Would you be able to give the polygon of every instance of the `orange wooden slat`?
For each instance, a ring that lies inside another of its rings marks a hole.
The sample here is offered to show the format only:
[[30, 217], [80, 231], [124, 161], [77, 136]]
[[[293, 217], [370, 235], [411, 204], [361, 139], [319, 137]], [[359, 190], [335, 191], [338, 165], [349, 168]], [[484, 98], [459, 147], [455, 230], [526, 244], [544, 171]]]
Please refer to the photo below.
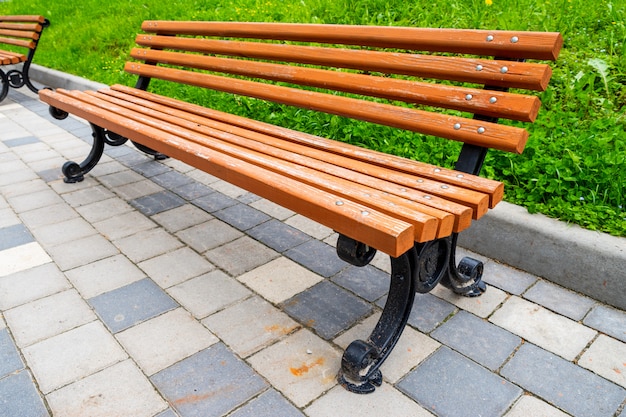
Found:
[[528, 132], [524, 129], [476, 120], [406, 108], [310, 91], [296, 90], [286, 87], [199, 73], [132, 62], [128, 62], [124, 67], [127, 72], [138, 75], [166, 80], [249, 96], [281, 103], [390, 126], [495, 149], [517, 153], [522, 152], [528, 138]]
[[31, 30], [27, 31], [9, 30], [4, 30], [0, 29], [0, 35], [18, 38], [27, 39], [38, 40], [39, 38], [39, 33]]
[[[421, 55], [409, 53], [306, 46], [287, 44], [274, 44], [259, 42], [244, 42], [232, 40], [220, 40], [139, 34], [136, 38], [136, 44], [159, 49], [169, 49], [218, 54], [250, 58], [274, 60], [282, 62], [294, 62], [393, 74], [398, 74], [428, 78], [534, 90], [545, 90], [552, 72], [550, 67], [544, 64], [474, 58], [466, 58], [449, 56]], [[504, 66], [508, 71], [502, 73]], [[482, 70], [475, 70], [480, 66]]]
[[[454, 224], [455, 232], [459, 232], [470, 225], [470, 217], [479, 218], [487, 211], [488, 195], [445, 183], [435, 181], [416, 176], [399, 173], [383, 167], [375, 166], [340, 155], [313, 148], [277, 137], [259, 133], [189, 113], [179, 109], [162, 105], [112, 90], [104, 89], [100, 93], [117, 97], [120, 105], [127, 106], [137, 112], [150, 112], [146, 109], [157, 111], [160, 118], [167, 119], [172, 123], [193, 123], [185, 126], [215, 129], [210, 134], [220, 139], [310, 168], [361, 184], [391, 195], [417, 202], [422, 205], [428, 206], [454, 214], [455, 218]], [[436, 213], [422, 210], [438, 218]], [[449, 232], [442, 232], [446, 237]]]
[[4, 15], [0, 17], [0, 22], [6, 21], [9, 22], [36, 22], [42, 24], [45, 22], [44, 16], [36, 15]]
[[455, 29], [366, 26], [283, 23], [175, 21], [160, 21], [150, 20], [142, 22], [142, 30], [153, 33], [173, 35], [177, 34], [283, 40], [355, 45], [405, 49], [419, 51], [454, 52], [466, 54], [486, 55], [513, 58], [555, 60], [564, 41], [559, 33], [541, 32], [507, 31]]
[[191, 54], [134, 48], [131, 52], [131, 57], [153, 63], [162, 63], [272, 80], [388, 99], [440, 107], [481, 114], [493, 117], [525, 121], [532, 121], [536, 118], [540, 105], [539, 99], [534, 96], [488, 91], [480, 89], [459, 87], [350, 73], [333, 70], [327, 70], [251, 61], [247, 60], [231, 59]]
[[26, 61], [27, 57], [25, 55], [9, 51], [0, 50], [0, 63], [2, 63], [2, 65], [15, 64]]
[[60, 89], [55, 92], [48, 90], [40, 90], [39, 94], [42, 101], [80, 117], [158, 151], [168, 155], [286, 207], [344, 234], [393, 256], [399, 256], [413, 246], [414, 228], [407, 223], [390, 217], [348, 200], [338, 206], [337, 201], [343, 201], [338, 196], [328, 193], [254, 165], [211, 150], [192, 142], [166, 132], [98, 108], [89, 103], [67, 96], [67, 92]]
[[[378, 190], [338, 176], [334, 172], [322, 169], [318, 171], [320, 165], [310, 160], [304, 161], [292, 152], [281, 151], [276, 148], [271, 149], [266, 145], [254, 146], [254, 141], [202, 125], [200, 120], [190, 121], [179, 118], [169, 112], [165, 113], [151, 110], [107, 95], [107, 90], [100, 92], [85, 92], [92, 97], [83, 99], [97, 106], [122, 116], [131, 118], [147, 125], [172, 133], [203, 146], [273, 171], [315, 187], [332, 193], [412, 224], [415, 230], [415, 240], [420, 242], [432, 240], [436, 237], [438, 226], [436, 218], [425, 212], [433, 212], [420, 204], [392, 195], [386, 195]], [[451, 235], [453, 219], [450, 214], [437, 213], [447, 223], [442, 232], [444, 237]], [[77, 98], [83, 93], [71, 93]]]
[[[110, 89], [102, 89], [97, 94], [98, 98], [110, 101], [138, 113], [142, 113], [223, 141], [293, 163], [300, 165], [302, 169], [298, 176], [304, 175], [303, 181], [315, 181], [318, 174], [330, 174], [334, 177], [344, 179], [361, 186], [365, 199], [359, 201], [367, 206], [369, 198], [383, 192], [383, 199], [394, 205], [402, 205], [401, 200], [411, 200], [411, 208], [439, 219], [440, 223], [436, 237], [448, 237], [452, 231], [458, 232], [470, 226], [472, 210], [461, 203], [456, 203], [416, 190], [385, 181], [382, 177], [370, 176], [358, 171], [352, 171], [344, 167], [355, 163], [355, 161], [332, 154], [322, 152], [271, 136], [230, 125], [141, 98]], [[417, 233], [424, 233], [415, 224], [416, 230], [416, 240], [421, 240]], [[317, 170], [317, 174], [309, 173], [310, 168]], [[385, 213], [385, 209], [376, 208]]]
[[497, 181], [438, 167], [434, 165], [399, 157], [320, 137], [300, 132], [219, 111], [206, 107], [184, 102], [163, 96], [130, 87], [119, 85], [113, 85], [110, 89], [145, 99], [148, 106], [150, 102], [161, 104], [168, 107], [215, 120], [222, 123], [265, 134], [317, 149], [376, 165], [393, 169], [457, 186], [479, 191], [490, 196], [490, 207], [493, 208], [503, 197], [503, 184]]
[[34, 48], [36, 44], [32, 41], [26, 41], [18, 39], [12, 38], [10, 38], [0, 37], [0, 43], [8, 44], [27, 48], [32, 49]]

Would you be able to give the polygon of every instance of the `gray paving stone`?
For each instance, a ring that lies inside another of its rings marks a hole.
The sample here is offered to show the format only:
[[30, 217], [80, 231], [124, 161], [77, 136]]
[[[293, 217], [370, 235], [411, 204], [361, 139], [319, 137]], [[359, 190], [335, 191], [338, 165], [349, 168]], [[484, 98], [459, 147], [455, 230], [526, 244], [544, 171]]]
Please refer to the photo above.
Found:
[[[408, 320], [408, 324], [425, 333], [429, 333], [443, 322], [448, 317], [456, 311], [456, 307], [448, 302], [441, 299], [430, 294], [424, 294], [416, 293], [411, 313]], [[382, 306], [385, 303], [376, 303]]]
[[157, 214], [150, 218], [160, 224], [170, 232], [175, 233], [184, 229], [204, 223], [213, 218], [214, 217], [203, 210], [191, 204], [186, 204], [182, 206], [168, 211]]
[[19, 246], [27, 243], [34, 242], [34, 238], [28, 229], [22, 224], [16, 224], [16, 225], [0, 228], [0, 251], [17, 246]]
[[613, 416], [626, 397], [626, 390], [574, 364], [536, 346], [526, 342], [503, 368], [501, 374], [509, 380], [554, 405], [577, 417], [594, 417]]
[[277, 391], [270, 389], [229, 416], [230, 417], [304, 417], [303, 413], [290, 403], [281, 395]]
[[595, 301], [587, 297], [583, 296], [551, 283], [540, 280], [524, 294], [524, 298], [541, 305], [551, 310], [577, 321], [582, 320], [583, 318], [595, 304]]
[[328, 278], [336, 274], [350, 265], [343, 261], [337, 256], [335, 248], [317, 240], [311, 240], [293, 248], [284, 253], [285, 256], [291, 259], [318, 274]]
[[626, 342], [626, 312], [605, 306], [596, 306], [583, 321], [585, 325], [592, 327], [617, 339]]
[[272, 219], [246, 231], [249, 235], [262, 242], [278, 252], [283, 252], [299, 245], [311, 239], [311, 237], [305, 233], [301, 231], [275, 219]]
[[505, 330], [462, 310], [431, 333], [431, 337], [467, 356], [482, 365], [493, 371], [499, 368], [521, 343], [522, 339]]
[[[5, 328], [0, 330], [0, 379], [12, 373], [24, 368], [24, 364], [21, 359], [7, 328]], [[2, 404], [1, 400], [0, 404]]]
[[196, 181], [192, 181], [192, 182], [172, 188], [171, 191], [183, 198], [189, 201], [203, 197], [215, 192], [213, 189], [207, 186]]
[[33, 136], [26, 136], [28, 137], [24, 137], [13, 139], [3, 141], [6, 146], [12, 148], [10, 147], [14, 147], [26, 145], [38, 143], [42, 142], [37, 138]]
[[[132, 167], [144, 163], [148, 161], [154, 161], [153, 157], [138, 151], [126, 151], [120, 155], [116, 155], [116, 159], [120, 162], [129, 167]], [[123, 147], [120, 147], [120, 151], [121, 151]]]
[[242, 231], [250, 229], [270, 219], [268, 215], [245, 204], [236, 204], [238, 205], [231, 206], [219, 211], [214, 212], [213, 215], [228, 224]]
[[515, 401], [523, 393], [521, 389], [463, 356], [443, 346], [429, 358], [408, 375], [398, 384], [398, 388], [425, 408], [441, 417], [494, 416], [501, 416]]
[[146, 177], [151, 177], [165, 173], [172, 170], [169, 167], [160, 163], [156, 163], [152, 160], [148, 160], [150, 161], [140, 163], [136, 165], [133, 165], [131, 169], [136, 172]]
[[154, 375], [150, 379], [181, 417], [200, 417], [223, 416], [246, 402], [267, 388], [268, 384], [246, 364], [239, 359], [220, 342]]
[[43, 417], [49, 415], [37, 390], [29, 372], [24, 370], [18, 373], [13, 374], [5, 378], [0, 379], [0, 416], [5, 417]]
[[164, 411], [156, 415], [155, 417], [178, 417], [175, 413], [171, 408], [169, 408]]
[[113, 333], [119, 332], [136, 324], [157, 316], [179, 306], [176, 302], [150, 279], [144, 279], [105, 293], [88, 300], [98, 315]]
[[537, 277], [534, 276], [527, 273], [497, 262], [486, 262], [484, 268], [483, 280], [489, 284], [508, 292], [517, 295], [521, 294], [537, 281]]
[[250, 192], [246, 192], [246, 193], [238, 197], [237, 198], [238, 201], [244, 204], [250, 205], [262, 199], [261, 198], [261, 197], [255, 194]]
[[150, 179], [156, 183], [167, 189], [171, 189], [185, 185], [195, 181], [184, 174], [183, 174], [173, 170], [170, 170], [154, 176]]
[[129, 202], [132, 206], [136, 208], [146, 216], [150, 216], [185, 205], [185, 200], [171, 192], [166, 190], [160, 192], [135, 199]]
[[338, 286], [327, 281], [323, 281], [318, 284], [286, 301], [283, 305], [284, 311], [296, 320], [311, 327], [323, 338], [328, 340], [334, 338], [342, 331], [350, 327], [363, 318], [371, 313], [372, 309], [367, 303]]
[[331, 279], [333, 282], [353, 292], [357, 295], [371, 302], [376, 300], [383, 296], [388, 292], [391, 279], [389, 274], [369, 265], [362, 267], [351, 266], [345, 269]]
[[234, 277], [238, 276], [270, 261], [280, 256], [275, 251], [247, 236], [244, 236], [236, 240], [208, 251], [205, 255], [211, 262], [224, 270]]
[[193, 200], [192, 199], [192, 203], [197, 206], [210, 213], [221, 210], [228, 207], [238, 204], [238, 201], [221, 193], [217, 192], [214, 192], [210, 194]]

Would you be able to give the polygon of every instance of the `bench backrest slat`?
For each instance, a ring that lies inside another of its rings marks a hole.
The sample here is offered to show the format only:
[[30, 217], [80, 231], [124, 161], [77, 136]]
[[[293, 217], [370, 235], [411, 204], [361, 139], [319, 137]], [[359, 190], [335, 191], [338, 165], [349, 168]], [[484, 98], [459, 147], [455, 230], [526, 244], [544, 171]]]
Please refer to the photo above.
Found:
[[290, 66], [278, 64], [164, 51], [134, 48], [131, 52], [131, 57], [153, 63], [163, 63], [277, 81], [322, 88], [329, 88], [334, 90], [418, 104], [429, 105], [480, 114], [498, 118], [500, 117], [524, 121], [534, 121], [541, 105], [537, 97], [518, 94], [455, 86], [445, 86], [428, 83], [343, 72], [339, 74], [313, 68]]
[[[522, 64], [512, 61], [448, 57], [399, 53], [380, 52], [371, 50], [347, 49], [278, 44], [269, 44], [257, 42], [227, 41], [209, 39], [187, 38], [141, 34], [136, 37], [136, 44], [157, 49], [168, 49], [216, 54], [288, 62], [345, 68], [373, 72], [377, 72], [481, 84], [544, 91], [551, 76], [551, 69], [547, 64], [527, 63]], [[502, 72], [503, 67], [507, 68], [506, 73]], [[479, 65], [482, 69], [477, 71]]]
[[127, 72], [145, 77], [161, 79], [233, 93], [333, 114], [390, 126], [495, 149], [521, 154], [529, 135], [525, 129], [515, 127], [418, 110], [311, 91], [297, 90], [287, 87], [225, 77], [133, 62], [124, 65]]
[[240, 22], [235, 24], [227, 22], [199, 22], [145, 21], [142, 25], [142, 30], [153, 33], [174, 35], [179, 34], [202, 36], [216, 36], [313, 42], [404, 49], [418, 51], [447, 52], [529, 59], [555, 60], [563, 42], [560, 33], [509, 31], [470, 30], [368, 26], [330, 25]]
[[43, 16], [29, 15], [18, 15], [14, 16], [0, 16], [0, 43], [31, 49], [35, 49], [46, 21]]

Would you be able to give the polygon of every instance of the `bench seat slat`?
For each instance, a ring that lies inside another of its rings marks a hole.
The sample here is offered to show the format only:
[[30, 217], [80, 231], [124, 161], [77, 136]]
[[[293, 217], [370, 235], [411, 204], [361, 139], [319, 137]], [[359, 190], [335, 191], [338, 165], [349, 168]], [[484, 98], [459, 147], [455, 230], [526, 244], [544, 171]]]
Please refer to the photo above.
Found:
[[[238, 146], [243, 146], [246, 150], [237, 148], [236, 155], [242, 155], [248, 150], [259, 152], [292, 164], [299, 164], [299, 171], [293, 174], [305, 182], [316, 182], [318, 176], [333, 178], [334, 183], [342, 183], [341, 188], [350, 189], [356, 187], [362, 195], [360, 202], [367, 205], [370, 199], [375, 197], [385, 201], [385, 207], [375, 207], [385, 213], [393, 203], [391, 214], [398, 215], [395, 208], [404, 205], [403, 201], [410, 201], [410, 208], [439, 219], [437, 237], [447, 237], [453, 232], [458, 232], [470, 226], [472, 210], [462, 203], [455, 204], [448, 200], [428, 194], [426, 199], [424, 192], [416, 190], [344, 168], [345, 158], [336, 161], [337, 155], [322, 152], [276, 138], [191, 114], [111, 90], [105, 89], [92, 94], [138, 113], [142, 113], [186, 128]], [[424, 232], [415, 224], [417, 234]], [[332, 188], [333, 192], [342, 193], [338, 189]], [[416, 241], [423, 239], [416, 234]], [[488, 197], [481, 194], [480, 200]], [[213, 142], [205, 146], [216, 146]], [[316, 157], [309, 156], [316, 152]], [[410, 213], [404, 215], [410, 217]]]
[[272, 101], [357, 119], [464, 142], [475, 145], [516, 153], [522, 153], [528, 137], [528, 132], [524, 129], [455, 116], [451, 116], [355, 99], [310, 91], [296, 90], [286, 87], [224, 77], [132, 62], [128, 62], [124, 67], [127, 72], [146, 77], [155, 78], [208, 88]]
[[[217, 135], [222, 139], [289, 161], [298, 163], [304, 167], [313, 167], [317, 170], [361, 184], [365, 184], [386, 193], [412, 199], [417, 202], [449, 211], [463, 219], [467, 214], [465, 209], [459, 211], [450, 207], [449, 200], [473, 209], [473, 218], [478, 219], [487, 211], [489, 196], [484, 193], [443, 182], [397, 172], [387, 168], [370, 165], [361, 161], [289, 141], [273, 136], [258, 133], [220, 122], [204, 118], [170, 107], [163, 106], [149, 101], [122, 94], [112, 90], [104, 89], [99, 94], [111, 95], [121, 99], [117, 104], [127, 107], [135, 111], [148, 113], [147, 108], [158, 111], [163, 119], [169, 119], [175, 124], [180, 120], [192, 122], [191, 127], [204, 126], [220, 131], [212, 134]], [[458, 226], [462, 228], [469, 226], [469, 217]], [[222, 135], [218, 132], [223, 132], [234, 136]], [[168, 115], [176, 116], [170, 119]], [[433, 197], [438, 196], [445, 200]]]
[[[340, 91], [412, 103], [436, 106], [489, 116], [531, 122], [536, 118], [540, 105], [539, 99], [534, 96], [488, 91], [480, 89], [459, 87], [342, 72], [324, 70], [245, 60], [221, 58], [191, 54], [133, 48], [131, 57], [153, 63], [164, 63], [265, 79]], [[456, 70], [451, 62], [444, 68]]]
[[[0, 50], [0, 62], [2, 65], [15, 64], [26, 61], [27, 57], [25, 55], [9, 51]], [[2, 42], [1, 38], [0, 42]]]
[[[268, 148], [249, 146], [252, 141], [223, 131], [218, 131], [203, 124], [203, 120], [187, 121], [172, 113], [149, 110], [106, 94], [106, 89], [101, 92], [86, 92], [92, 99], [84, 97], [82, 99], [99, 107], [150, 126], [163, 130], [206, 147], [289, 177], [315, 187], [362, 204], [391, 216], [396, 217], [413, 225], [415, 229], [415, 237], [417, 241], [431, 240], [436, 237], [437, 225], [422, 205], [393, 195], [383, 195], [379, 190], [321, 171], [316, 170], [313, 161], [308, 165], [300, 163], [297, 154], [286, 152], [264, 152]], [[452, 233], [452, 215], [440, 213], [445, 224], [441, 233], [444, 237]], [[82, 93], [70, 93], [71, 97], [81, 98]]]
[[179, 34], [202, 36], [222, 36], [326, 43], [394, 48], [420, 51], [455, 52], [460, 53], [530, 59], [555, 60], [563, 42], [560, 33], [515, 31], [468, 30], [460, 29], [416, 28], [385, 26], [318, 25], [314, 24], [278, 23], [234, 22], [154, 21], [143, 21], [142, 30], [151, 33], [174, 35]]
[[323, 150], [330, 158], [332, 154], [340, 155], [350, 159], [384, 167], [388, 167], [394, 170], [480, 192], [489, 196], [489, 207], [492, 208], [502, 200], [504, 187], [502, 183], [497, 181], [438, 167], [430, 164], [411, 160], [312, 135], [222, 112], [206, 107], [184, 102], [167, 97], [137, 89], [120, 85], [112, 85], [111, 90], [134, 96], [146, 100], [143, 104], [148, 106], [152, 103], [157, 103], [173, 109], [181, 110], [187, 114], [192, 114], [215, 120], [229, 126], [238, 127], [250, 131], [256, 131], [274, 137], [303, 145], [308, 148]]
[[[91, 104], [68, 96], [61, 90], [54, 92], [42, 90], [40, 94], [41, 99], [50, 105], [87, 119], [100, 126], [132, 139], [144, 145], [171, 156], [279, 204], [393, 256], [399, 256], [413, 246], [414, 238], [413, 226], [405, 222], [349, 200], [344, 200], [338, 196], [315, 188], [263, 168], [212, 150], [177, 136], [107, 111]], [[343, 201], [342, 205], [337, 205], [337, 201]]]
[[[177, 50], [288, 62], [343, 68], [372, 72], [378, 72], [472, 83], [544, 91], [552, 72], [550, 67], [545, 64], [472, 58], [424, 55], [353, 49], [344, 49], [283, 44], [275, 44], [229, 40], [204, 39], [138, 34], [136, 38], [136, 44], [158, 50], [165, 49]], [[509, 70], [504, 74], [500, 71], [506, 66]], [[475, 70], [479, 64], [483, 67], [481, 71]]]

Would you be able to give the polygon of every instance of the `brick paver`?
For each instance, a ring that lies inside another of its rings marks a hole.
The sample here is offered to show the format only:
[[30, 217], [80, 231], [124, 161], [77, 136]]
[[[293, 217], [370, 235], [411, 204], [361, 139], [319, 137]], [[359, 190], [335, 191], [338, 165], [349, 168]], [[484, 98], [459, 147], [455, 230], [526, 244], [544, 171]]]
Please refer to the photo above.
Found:
[[626, 313], [483, 256], [462, 250], [459, 257], [467, 255], [483, 260], [488, 291], [480, 298], [462, 298], [441, 287], [416, 297], [408, 325], [382, 369], [384, 383], [372, 395], [358, 396], [339, 387], [336, 378], [343, 350], [355, 339], [366, 339], [380, 316], [389, 286], [390, 259], [379, 253], [366, 268], [355, 268], [338, 259], [333, 248], [338, 236], [331, 230], [176, 160], [155, 161], [129, 146], [107, 147], [102, 162], [79, 184], [64, 184], [59, 168], [68, 158], [80, 162], [90, 150], [91, 128], [76, 118], [55, 121], [31, 92], [12, 89], [0, 108], [0, 416], [118, 416], [163, 417], [210, 416], [251, 417], [325, 417], [343, 415], [366, 415], [392, 417], [465, 416], [626, 417]]

